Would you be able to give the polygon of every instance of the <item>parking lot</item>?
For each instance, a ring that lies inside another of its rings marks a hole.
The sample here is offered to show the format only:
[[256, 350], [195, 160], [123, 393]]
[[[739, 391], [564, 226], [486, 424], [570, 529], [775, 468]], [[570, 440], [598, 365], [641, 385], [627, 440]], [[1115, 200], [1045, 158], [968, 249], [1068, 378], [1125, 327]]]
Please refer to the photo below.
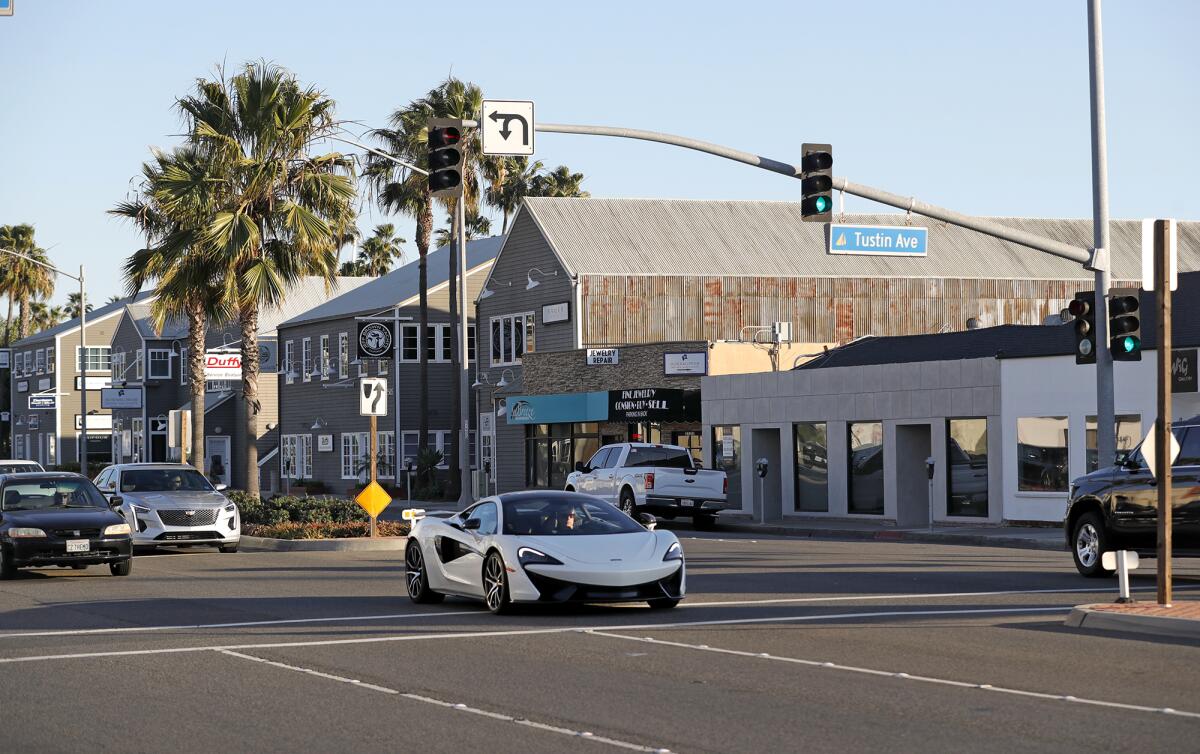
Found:
[[[528, 610], [500, 618], [465, 600], [416, 607], [404, 595], [401, 553], [174, 553], [138, 557], [130, 578], [111, 578], [106, 569], [33, 571], [0, 585], [0, 687], [5, 688], [5, 751], [461, 751], [485, 746], [490, 751], [551, 752], [567, 750], [703, 751], [890, 750], [952, 751], [1190, 749], [1200, 728], [1200, 683], [1189, 669], [1200, 666], [1200, 646], [1078, 632], [1061, 625], [1071, 605], [1114, 598], [1115, 583], [1078, 578], [1066, 553], [900, 543], [770, 539], [685, 534], [689, 595], [678, 609], [662, 612], [635, 606]], [[1200, 589], [1200, 567], [1179, 560], [1179, 590]], [[1153, 588], [1150, 568], [1134, 581], [1139, 590]]]

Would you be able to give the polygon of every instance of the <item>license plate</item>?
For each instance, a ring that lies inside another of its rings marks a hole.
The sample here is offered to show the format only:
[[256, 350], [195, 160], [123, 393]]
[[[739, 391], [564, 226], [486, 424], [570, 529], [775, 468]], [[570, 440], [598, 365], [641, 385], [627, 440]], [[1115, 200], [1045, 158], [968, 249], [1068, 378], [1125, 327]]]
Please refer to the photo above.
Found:
[[690, 507], [695, 505], [695, 501], [691, 499], [680, 499], [680, 505], [684, 507]]
[[88, 552], [90, 549], [90, 541], [86, 539], [80, 540], [68, 540], [66, 543], [66, 552], [70, 553], [83, 552]]

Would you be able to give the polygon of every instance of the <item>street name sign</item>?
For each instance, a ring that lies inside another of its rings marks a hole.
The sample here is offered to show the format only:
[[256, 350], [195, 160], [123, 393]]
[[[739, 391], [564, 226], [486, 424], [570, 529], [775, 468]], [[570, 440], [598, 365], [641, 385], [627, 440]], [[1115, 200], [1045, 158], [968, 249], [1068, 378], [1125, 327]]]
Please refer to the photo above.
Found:
[[359, 378], [360, 416], [387, 416], [387, 382], [385, 378]]
[[483, 154], [505, 156], [532, 156], [534, 152], [534, 102], [528, 101], [483, 100], [481, 125]]
[[830, 224], [828, 253], [834, 254], [892, 256], [925, 256], [928, 248], [928, 229], [923, 227], [903, 226], [883, 226]]

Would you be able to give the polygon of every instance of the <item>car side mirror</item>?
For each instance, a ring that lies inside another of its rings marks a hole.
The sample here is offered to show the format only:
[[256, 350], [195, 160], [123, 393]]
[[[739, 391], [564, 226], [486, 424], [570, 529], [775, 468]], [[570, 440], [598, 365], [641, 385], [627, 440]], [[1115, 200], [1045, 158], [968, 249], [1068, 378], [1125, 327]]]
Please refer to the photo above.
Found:
[[115, 508], [120, 507], [124, 501], [122, 497], [115, 495], [110, 498], [108, 502], [110, 507]]
[[585, 463], [581, 461], [577, 461], [575, 464], [575, 472], [586, 473], [590, 470]]
[[481, 519], [468, 519], [461, 524], [461, 529], [466, 530], [479, 530], [481, 523]]
[[657, 522], [656, 518], [653, 514], [642, 512], [637, 514], [636, 520], [648, 530], [652, 531], [656, 528]]

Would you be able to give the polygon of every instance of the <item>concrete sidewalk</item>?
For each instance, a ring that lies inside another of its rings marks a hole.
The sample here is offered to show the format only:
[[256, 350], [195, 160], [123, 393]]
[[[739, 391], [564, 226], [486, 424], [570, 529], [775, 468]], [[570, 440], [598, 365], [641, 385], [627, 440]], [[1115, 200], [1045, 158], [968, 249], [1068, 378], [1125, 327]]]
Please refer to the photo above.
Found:
[[1161, 606], [1154, 602], [1141, 602], [1120, 604], [1110, 603], [1084, 605], [1074, 608], [1066, 621], [1066, 626], [1095, 631], [1144, 634], [1150, 636], [1181, 639], [1200, 645], [1200, 602], [1175, 600], [1170, 607]]
[[[931, 531], [928, 527], [912, 528], [900, 528], [880, 522], [868, 521], [819, 520], [761, 524], [731, 517], [719, 519], [716, 532], [726, 531], [767, 536], [782, 536], [800, 538], [860, 539], [865, 540], [1006, 547], [1054, 551], [1066, 551], [1066, 545], [1062, 529], [1058, 527], [979, 526], [935, 526]], [[663, 523], [664, 528], [675, 528], [679, 521]], [[692, 528], [690, 524], [683, 524], [685, 528]]]

